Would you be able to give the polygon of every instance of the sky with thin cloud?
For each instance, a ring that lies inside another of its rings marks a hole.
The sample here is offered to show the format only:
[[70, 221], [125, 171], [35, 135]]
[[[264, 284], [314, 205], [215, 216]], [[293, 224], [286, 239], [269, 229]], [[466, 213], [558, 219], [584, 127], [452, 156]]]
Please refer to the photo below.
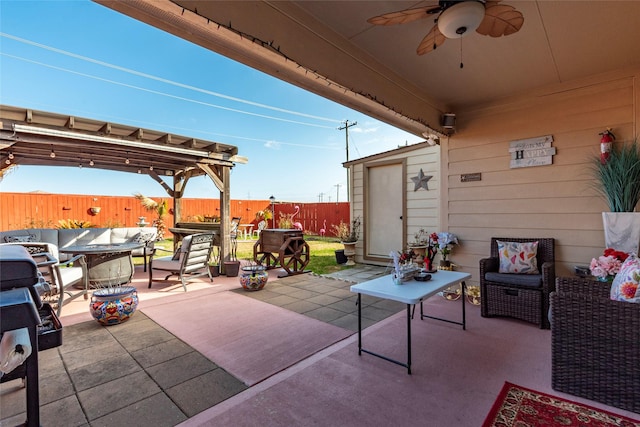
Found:
[[[347, 201], [347, 173], [342, 164], [346, 159], [346, 136], [343, 128], [345, 120], [358, 124], [349, 128], [349, 159], [353, 160], [424, 140], [372, 118], [303, 90], [90, 1], [35, 1], [1, 0], [0, 7], [0, 104], [145, 128], [237, 146], [241, 155], [249, 159], [249, 163], [236, 165], [231, 172], [231, 198], [236, 199], [268, 199], [272, 194], [278, 201], [309, 202]], [[81, 167], [76, 168], [19, 166], [0, 183], [0, 191], [112, 195], [131, 195], [138, 192], [150, 196], [166, 197], [164, 190], [150, 177]], [[219, 193], [209, 178], [202, 177], [188, 181], [185, 197], [218, 198]]]

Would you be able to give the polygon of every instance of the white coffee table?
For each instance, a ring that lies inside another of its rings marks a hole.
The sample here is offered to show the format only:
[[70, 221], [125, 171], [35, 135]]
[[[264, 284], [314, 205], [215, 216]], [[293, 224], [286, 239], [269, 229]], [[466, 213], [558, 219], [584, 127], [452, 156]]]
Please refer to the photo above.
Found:
[[[440, 270], [432, 275], [432, 279], [426, 282], [411, 280], [398, 285], [394, 284], [392, 275], [388, 275], [350, 286], [351, 292], [358, 293], [358, 355], [364, 352], [407, 368], [409, 374], [411, 374], [411, 323], [412, 317], [411, 306], [420, 303], [420, 319], [429, 318], [461, 325], [464, 331], [466, 327], [465, 298], [466, 280], [472, 276], [468, 273]], [[407, 362], [404, 363], [362, 348], [361, 307], [361, 294], [407, 303]], [[457, 283], [461, 283], [462, 295], [462, 318], [461, 322], [424, 315], [422, 301]]]

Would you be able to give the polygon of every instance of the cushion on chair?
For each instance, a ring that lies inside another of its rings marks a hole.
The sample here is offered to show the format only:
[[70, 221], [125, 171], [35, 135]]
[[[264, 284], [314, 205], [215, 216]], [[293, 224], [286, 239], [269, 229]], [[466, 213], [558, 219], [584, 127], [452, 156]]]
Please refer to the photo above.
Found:
[[612, 284], [610, 296], [612, 300], [627, 302], [640, 303], [640, 260], [636, 255], [631, 253], [622, 265], [619, 272], [616, 275]]
[[487, 272], [485, 275], [485, 280], [492, 282], [532, 288], [538, 288], [542, 286], [542, 275], [538, 274], [521, 274], [503, 273]]
[[508, 242], [497, 240], [499, 259], [499, 273], [532, 274], [539, 274], [537, 263], [537, 257], [538, 241], [532, 242]]
[[152, 263], [153, 269], [165, 270], [170, 271], [180, 271], [181, 267], [181, 260], [173, 260], [171, 255], [166, 257], [154, 258]]
[[62, 282], [63, 287], [69, 285], [80, 282], [83, 277], [83, 271], [81, 267], [60, 267], [59, 270]]

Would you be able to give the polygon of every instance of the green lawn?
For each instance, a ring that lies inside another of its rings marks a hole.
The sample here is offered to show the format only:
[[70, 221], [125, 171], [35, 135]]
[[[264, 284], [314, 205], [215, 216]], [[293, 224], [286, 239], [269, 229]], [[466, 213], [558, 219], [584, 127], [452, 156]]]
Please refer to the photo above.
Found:
[[[326, 274], [342, 270], [351, 268], [351, 266], [337, 265], [335, 255], [335, 250], [343, 249], [343, 245], [334, 238], [330, 238], [314, 236], [305, 236], [305, 241], [309, 244], [310, 250], [310, 261], [305, 270], [310, 270], [317, 274]], [[237, 258], [242, 261], [247, 260], [253, 260], [253, 247], [257, 240], [238, 240]], [[161, 247], [167, 249], [172, 249], [173, 239], [166, 239], [156, 243], [156, 247]], [[141, 264], [143, 259], [134, 257], [134, 263]]]

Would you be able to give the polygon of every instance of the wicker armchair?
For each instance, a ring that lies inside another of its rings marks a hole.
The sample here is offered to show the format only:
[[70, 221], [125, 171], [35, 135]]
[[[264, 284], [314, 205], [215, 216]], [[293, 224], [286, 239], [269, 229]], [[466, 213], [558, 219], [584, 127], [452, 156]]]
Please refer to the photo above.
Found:
[[555, 390], [586, 398], [640, 414], [640, 304], [616, 301], [612, 301], [609, 296], [611, 286], [587, 278], [567, 277], [558, 277], [556, 281], [556, 291], [551, 294], [552, 340], [552, 386]]
[[[549, 302], [549, 294], [555, 290], [555, 240], [551, 238], [525, 238], [493, 237], [491, 241], [491, 257], [480, 260], [479, 267], [481, 295], [481, 316], [486, 317], [493, 317], [502, 316], [515, 318], [538, 325], [542, 329], [549, 329], [550, 325], [548, 320]], [[521, 243], [538, 241], [537, 264], [541, 275], [519, 274], [498, 274], [499, 269], [498, 240]]]

